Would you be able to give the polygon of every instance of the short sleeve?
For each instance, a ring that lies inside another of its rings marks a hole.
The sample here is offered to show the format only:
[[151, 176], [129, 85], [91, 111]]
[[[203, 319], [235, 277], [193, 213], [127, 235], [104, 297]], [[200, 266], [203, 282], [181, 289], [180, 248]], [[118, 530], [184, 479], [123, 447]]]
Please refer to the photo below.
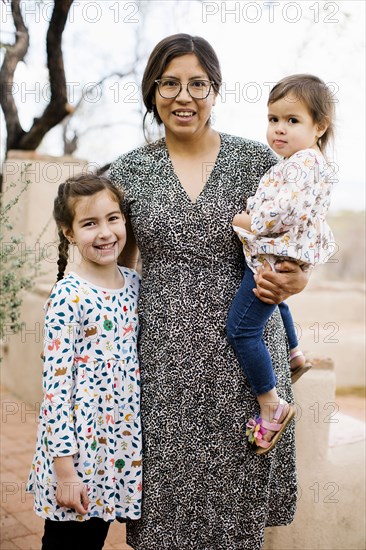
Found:
[[257, 149], [255, 153], [248, 160], [248, 156], [245, 157], [246, 164], [249, 164], [249, 169], [252, 176], [249, 181], [252, 182], [252, 186], [249, 190], [249, 195], [251, 196], [255, 194], [257, 190], [258, 185], [263, 175], [273, 166], [278, 162], [277, 158], [268, 146], [258, 142], [256, 142]]

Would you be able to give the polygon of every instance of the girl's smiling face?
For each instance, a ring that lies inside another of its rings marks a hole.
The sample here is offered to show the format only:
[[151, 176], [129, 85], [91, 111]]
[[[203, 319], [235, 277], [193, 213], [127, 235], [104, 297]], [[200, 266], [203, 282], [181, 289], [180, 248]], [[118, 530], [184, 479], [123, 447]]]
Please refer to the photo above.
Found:
[[192, 53], [180, 56], [175, 58], [168, 64], [160, 78], [161, 79], [171, 78], [180, 81], [182, 85], [182, 90], [176, 98], [172, 99], [166, 99], [160, 96], [157, 86], [155, 93], [155, 104], [160, 117], [165, 127], [166, 137], [179, 137], [184, 139], [199, 135], [206, 131], [212, 108], [215, 104], [216, 96], [212, 87], [207, 99], [195, 99], [190, 96], [187, 89], [187, 83], [196, 80], [210, 80], [206, 72], [200, 64], [196, 55]]
[[86, 267], [89, 264], [104, 266], [109, 265], [116, 262], [126, 243], [126, 237], [125, 220], [118, 203], [114, 198], [112, 194], [105, 189], [91, 196], [79, 197], [74, 204], [74, 217], [72, 229], [64, 229], [64, 236], [75, 243], [82, 257], [82, 262]]
[[267, 140], [271, 148], [279, 155], [287, 158], [299, 151], [304, 149], [311, 148], [319, 150], [317, 143], [318, 140], [325, 131], [326, 127], [315, 124], [312, 118], [305, 103], [292, 95], [288, 95], [268, 105], [268, 117]]

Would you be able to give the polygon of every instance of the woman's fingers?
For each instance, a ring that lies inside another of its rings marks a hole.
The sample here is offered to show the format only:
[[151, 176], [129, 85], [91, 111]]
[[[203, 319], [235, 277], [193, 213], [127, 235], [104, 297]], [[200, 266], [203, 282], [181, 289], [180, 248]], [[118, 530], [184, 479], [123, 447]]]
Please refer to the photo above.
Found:
[[253, 291], [257, 297], [262, 301], [266, 303], [273, 304], [279, 303], [280, 290], [273, 275], [275, 274], [272, 270], [270, 265], [266, 261], [262, 267], [257, 269], [257, 273], [253, 276], [257, 286]]
[[276, 271], [272, 270], [270, 266], [266, 261], [263, 267], [258, 269], [254, 278], [258, 287], [253, 291], [257, 297], [264, 302], [272, 304], [277, 304], [283, 301], [290, 296], [302, 291], [305, 287], [309, 279], [310, 272], [304, 272], [296, 262], [283, 261], [276, 263]]

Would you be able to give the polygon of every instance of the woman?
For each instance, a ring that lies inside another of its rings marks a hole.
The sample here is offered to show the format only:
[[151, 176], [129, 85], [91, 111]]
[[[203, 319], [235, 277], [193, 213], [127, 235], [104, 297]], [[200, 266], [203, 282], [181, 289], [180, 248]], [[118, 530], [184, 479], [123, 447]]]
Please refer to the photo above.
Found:
[[[216, 132], [210, 125], [210, 115], [220, 89], [221, 73], [215, 52], [205, 39], [179, 34], [163, 39], [152, 52], [143, 76], [142, 90], [145, 107], [165, 129], [165, 138], [121, 156], [111, 167], [110, 178], [124, 189], [131, 226], [141, 254], [143, 268], [140, 301], [140, 351], [142, 384], [143, 466], [144, 483], [142, 519], [127, 526], [127, 541], [136, 550], [253, 550], [262, 547], [264, 526], [288, 524], [293, 518], [296, 499], [296, 485], [293, 424], [288, 430], [269, 457], [258, 457], [245, 443], [245, 420], [257, 412], [257, 403], [226, 339], [225, 327], [228, 310], [242, 277], [243, 265], [241, 245], [231, 227], [233, 216], [244, 209], [248, 197], [254, 193], [261, 176], [276, 160], [268, 148], [262, 144]], [[277, 303], [304, 288], [308, 277], [294, 264], [286, 263], [283, 268], [291, 273], [264, 272], [257, 277], [258, 294], [263, 300]], [[277, 310], [267, 325], [266, 338], [278, 380], [278, 390], [287, 401], [292, 399], [287, 352], [283, 327]], [[133, 264], [136, 257], [136, 245], [129, 242], [128, 261]]]

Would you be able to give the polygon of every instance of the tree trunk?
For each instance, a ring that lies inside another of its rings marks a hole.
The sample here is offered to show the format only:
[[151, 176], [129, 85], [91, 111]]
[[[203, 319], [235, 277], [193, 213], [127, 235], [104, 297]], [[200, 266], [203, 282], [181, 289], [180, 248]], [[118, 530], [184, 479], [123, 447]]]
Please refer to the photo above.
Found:
[[18, 62], [23, 60], [27, 52], [29, 45], [29, 34], [21, 13], [20, 6], [20, 0], [13, 0], [11, 3], [11, 9], [16, 32], [16, 37], [15, 44], [5, 46], [6, 51], [0, 73], [0, 103], [3, 110], [7, 129], [7, 141], [6, 146], [8, 151], [15, 144], [19, 142], [25, 133], [21, 126], [16, 105], [12, 94], [14, 73]]
[[47, 60], [51, 91], [51, 98], [49, 103], [40, 118], [35, 118], [32, 126], [28, 132], [24, 131], [20, 123], [16, 106], [12, 94], [13, 77], [18, 62], [24, 58], [29, 46], [29, 35], [20, 10], [20, 0], [12, 0], [11, 4], [16, 32], [16, 41], [14, 46], [8, 46], [0, 73], [1, 89], [1, 105], [3, 109], [7, 128], [7, 150], [11, 149], [34, 150], [39, 146], [46, 133], [60, 122], [73, 110], [67, 99], [66, 81], [61, 43], [62, 35], [73, 0], [55, 0], [54, 7], [47, 34]]

